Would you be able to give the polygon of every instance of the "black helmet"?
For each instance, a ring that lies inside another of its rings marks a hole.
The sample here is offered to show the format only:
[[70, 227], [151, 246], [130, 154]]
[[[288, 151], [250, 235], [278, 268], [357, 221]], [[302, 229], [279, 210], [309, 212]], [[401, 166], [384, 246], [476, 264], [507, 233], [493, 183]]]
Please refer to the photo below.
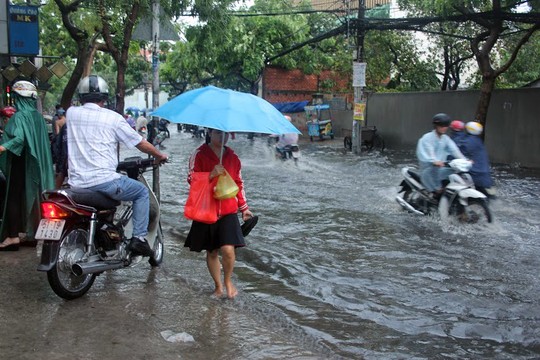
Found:
[[91, 102], [98, 102], [103, 101], [108, 99], [109, 92], [107, 84], [104, 79], [96, 75], [91, 75], [82, 79], [79, 83], [78, 87], [79, 97], [82, 103]]
[[432, 121], [433, 125], [442, 126], [449, 126], [451, 122], [451, 120], [450, 116], [444, 113], [437, 113], [432, 119]]

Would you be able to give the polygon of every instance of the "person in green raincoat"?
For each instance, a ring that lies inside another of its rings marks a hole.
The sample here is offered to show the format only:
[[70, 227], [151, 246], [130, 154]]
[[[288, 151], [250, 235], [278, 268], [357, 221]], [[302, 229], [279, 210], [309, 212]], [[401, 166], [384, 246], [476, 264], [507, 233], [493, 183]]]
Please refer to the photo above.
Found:
[[37, 89], [33, 84], [27, 81], [17, 81], [12, 87], [17, 112], [10, 118], [4, 130], [3, 141], [0, 147], [0, 168], [7, 180], [7, 191], [0, 230], [0, 239], [4, 239], [0, 246], [0, 251], [11, 251], [18, 250], [21, 242], [18, 233], [26, 233], [26, 240], [32, 240], [40, 219], [40, 210], [39, 201], [42, 190], [54, 189], [54, 177], [49, 138], [44, 118], [37, 110]]

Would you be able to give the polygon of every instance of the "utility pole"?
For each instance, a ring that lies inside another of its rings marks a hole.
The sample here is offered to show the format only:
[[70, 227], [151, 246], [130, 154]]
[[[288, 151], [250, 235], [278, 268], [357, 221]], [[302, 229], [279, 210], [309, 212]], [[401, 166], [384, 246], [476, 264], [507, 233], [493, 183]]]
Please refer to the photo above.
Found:
[[[152, 109], [156, 110], [159, 106], [160, 83], [159, 78], [159, 51], [160, 9], [159, 0], [153, 0], [152, 5], [152, 11], [153, 15], [152, 20], [152, 39], [153, 43], [152, 50], [152, 71], [153, 75], [152, 88]], [[159, 166], [154, 166], [153, 171], [153, 191], [157, 198], [158, 202], [160, 202], [160, 185]], [[157, 135], [158, 129], [158, 117], [152, 117], [152, 122], [154, 131], [154, 135]]]
[[[363, 114], [364, 106], [361, 104], [363, 100], [363, 87], [365, 87], [365, 63], [363, 63], [364, 57], [364, 47], [365, 27], [364, 23], [365, 15], [365, 0], [358, 0], [358, 13], [356, 30], [357, 42], [356, 57], [353, 69], [354, 106], [352, 141], [352, 149], [354, 153], [358, 155], [361, 153], [362, 135]], [[361, 115], [357, 115], [359, 107], [363, 113]]]

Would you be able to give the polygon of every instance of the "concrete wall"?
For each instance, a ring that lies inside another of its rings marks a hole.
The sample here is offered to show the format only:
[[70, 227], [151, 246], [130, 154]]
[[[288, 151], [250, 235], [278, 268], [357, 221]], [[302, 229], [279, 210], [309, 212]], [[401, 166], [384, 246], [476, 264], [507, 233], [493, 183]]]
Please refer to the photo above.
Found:
[[[431, 119], [434, 114], [441, 112], [445, 112], [455, 119], [459, 119], [465, 122], [473, 120], [479, 96], [479, 91], [451, 91], [453, 92], [399, 93], [373, 94], [368, 97], [367, 110], [367, 125], [373, 125], [377, 126], [379, 133], [383, 136], [387, 147], [397, 149], [414, 149], [418, 138], [432, 128]], [[540, 116], [538, 110], [540, 106], [540, 88], [524, 88], [522, 89], [496, 90], [492, 96], [488, 113], [485, 143], [492, 163], [517, 164], [525, 167], [540, 168]], [[343, 123], [344, 128], [351, 129], [353, 120], [345, 121]], [[339, 127], [342, 122], [337, 122], [333, 128]], [[348, 118], [352, 119], [351, 111], [345, 113], [349, 113]]]

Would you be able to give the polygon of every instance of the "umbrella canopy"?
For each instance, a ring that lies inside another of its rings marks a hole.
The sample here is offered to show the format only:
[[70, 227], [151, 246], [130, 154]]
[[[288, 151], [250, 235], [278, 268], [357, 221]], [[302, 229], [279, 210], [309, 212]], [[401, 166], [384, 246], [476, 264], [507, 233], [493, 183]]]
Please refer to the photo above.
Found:
[[174, 123], [181, 123], [216, 129], [228, 132], [249, 132], [271, 134], [301, 133], [298, 129], [290, 122], [271, 104], [262, 98], [246, 93], [210, 86], [186, 92], [174, 98], [151, 113], [152, 116], [164, 118]]

